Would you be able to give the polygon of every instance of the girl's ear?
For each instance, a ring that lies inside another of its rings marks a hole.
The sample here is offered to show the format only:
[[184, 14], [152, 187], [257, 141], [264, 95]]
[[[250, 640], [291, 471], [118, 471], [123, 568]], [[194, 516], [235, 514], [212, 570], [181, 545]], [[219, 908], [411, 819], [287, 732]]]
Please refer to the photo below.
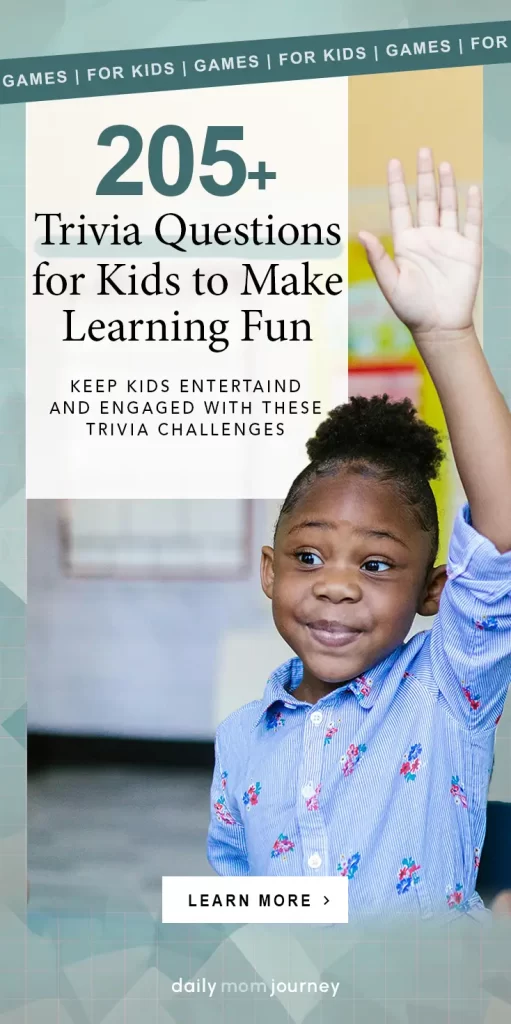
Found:
[[426, 585], [422, 593], [419, 605], [417, 610], [418, 614], [428, 617], [435, 615], [438, 612], [440, 600], [443, 589], [447, 580], [446, 565], [434, 567], [429, 574]]
[[271, 600], [273, 596], [274, 572], [274, 551], [272, 547], [268, 546], [263, 546], [261, 554], [260, 576], [262, 589], [266, 596]]

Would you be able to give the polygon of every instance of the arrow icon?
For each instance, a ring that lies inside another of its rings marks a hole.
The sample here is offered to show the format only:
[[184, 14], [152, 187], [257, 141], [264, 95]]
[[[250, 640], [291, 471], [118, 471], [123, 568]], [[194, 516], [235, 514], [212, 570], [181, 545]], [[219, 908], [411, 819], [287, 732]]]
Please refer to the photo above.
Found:
[[324, 896], [324, 905], [328, 904], [330, 901], [328, 897], [326, 896]]

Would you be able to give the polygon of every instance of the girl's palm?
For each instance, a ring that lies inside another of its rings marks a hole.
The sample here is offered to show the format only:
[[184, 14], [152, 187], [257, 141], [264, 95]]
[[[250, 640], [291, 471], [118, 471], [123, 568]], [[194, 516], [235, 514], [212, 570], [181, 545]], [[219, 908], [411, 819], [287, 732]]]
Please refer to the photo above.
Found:
[[401, 164], [396, 159], [390, 162], [388, 172], [389, 196], [395, 260], [390, 258], [377, 238], [364, 232], [360, 235], [376, 278], [384, 295], [396, 314], [414, 333], [427, 334], [432, 331], [452, 331], [470, 327], [481, 267], [481, 234], [482, 212], [479, 188], [469, 188], [464, 233], [458, 231], [457, 193], [453, 172], [449, 164], [441, 164], [439, 170], [439, 201], [437, 195], [433, 158], [430, 150], [420, 150], [418, 158], [417, 199], [417, 227], [413, 225], [412, 215]]

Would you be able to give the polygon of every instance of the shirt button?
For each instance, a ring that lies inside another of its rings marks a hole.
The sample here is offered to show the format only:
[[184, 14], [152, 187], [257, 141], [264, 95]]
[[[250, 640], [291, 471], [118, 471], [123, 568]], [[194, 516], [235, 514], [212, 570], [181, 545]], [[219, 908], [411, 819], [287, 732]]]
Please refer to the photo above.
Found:
[[318, 711], [313, 711], [310, 717], [310, 721], [315, 725], [319, 725], [322, 722], [323, 716], [322, 712]]
[[322, 863], [322, 859], [320, 855], [316, 852], [311, 855], [308, 860], [308, 866], [312, 869], [316, 869], [320, 867]]
[[311, 782], [305, 785], [304, 785], [301, 791], [303, 798], [307, 799], [315, 795], [315, 788]]

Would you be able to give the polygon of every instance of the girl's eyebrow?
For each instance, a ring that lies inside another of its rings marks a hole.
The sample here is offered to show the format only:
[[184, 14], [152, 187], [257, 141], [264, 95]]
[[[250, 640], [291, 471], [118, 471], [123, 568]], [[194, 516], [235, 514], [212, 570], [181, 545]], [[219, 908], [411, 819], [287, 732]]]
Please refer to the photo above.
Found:
[[289, 534], [307, 528], [327, 529], [334, 530], [338, 527], [335, 522], [323, 520], [305, 520], [296, 524], [289, 529]]
[[[382, 539], [388, 539], [393, 541], [408, 549], [408, 545], [399, 537], [390, 531], [386, 530], [373, 529], [360, 527], [355, 529], [354, 533], [364, 537]], [[305, 520], [296, 524], [289, 529], [289, 534], [308, 528], [313, 528], [325, 530], [333, 530], [337, 529], [338, 524], [332, 521], [324, 520]]]
[[399, 537], [390, 531], [386, 530], [371, 529], [365, 528], [357, 528], [354, 532], [363, 536], [369, 537], [390, 539], [408, 549], [408, 545]]

